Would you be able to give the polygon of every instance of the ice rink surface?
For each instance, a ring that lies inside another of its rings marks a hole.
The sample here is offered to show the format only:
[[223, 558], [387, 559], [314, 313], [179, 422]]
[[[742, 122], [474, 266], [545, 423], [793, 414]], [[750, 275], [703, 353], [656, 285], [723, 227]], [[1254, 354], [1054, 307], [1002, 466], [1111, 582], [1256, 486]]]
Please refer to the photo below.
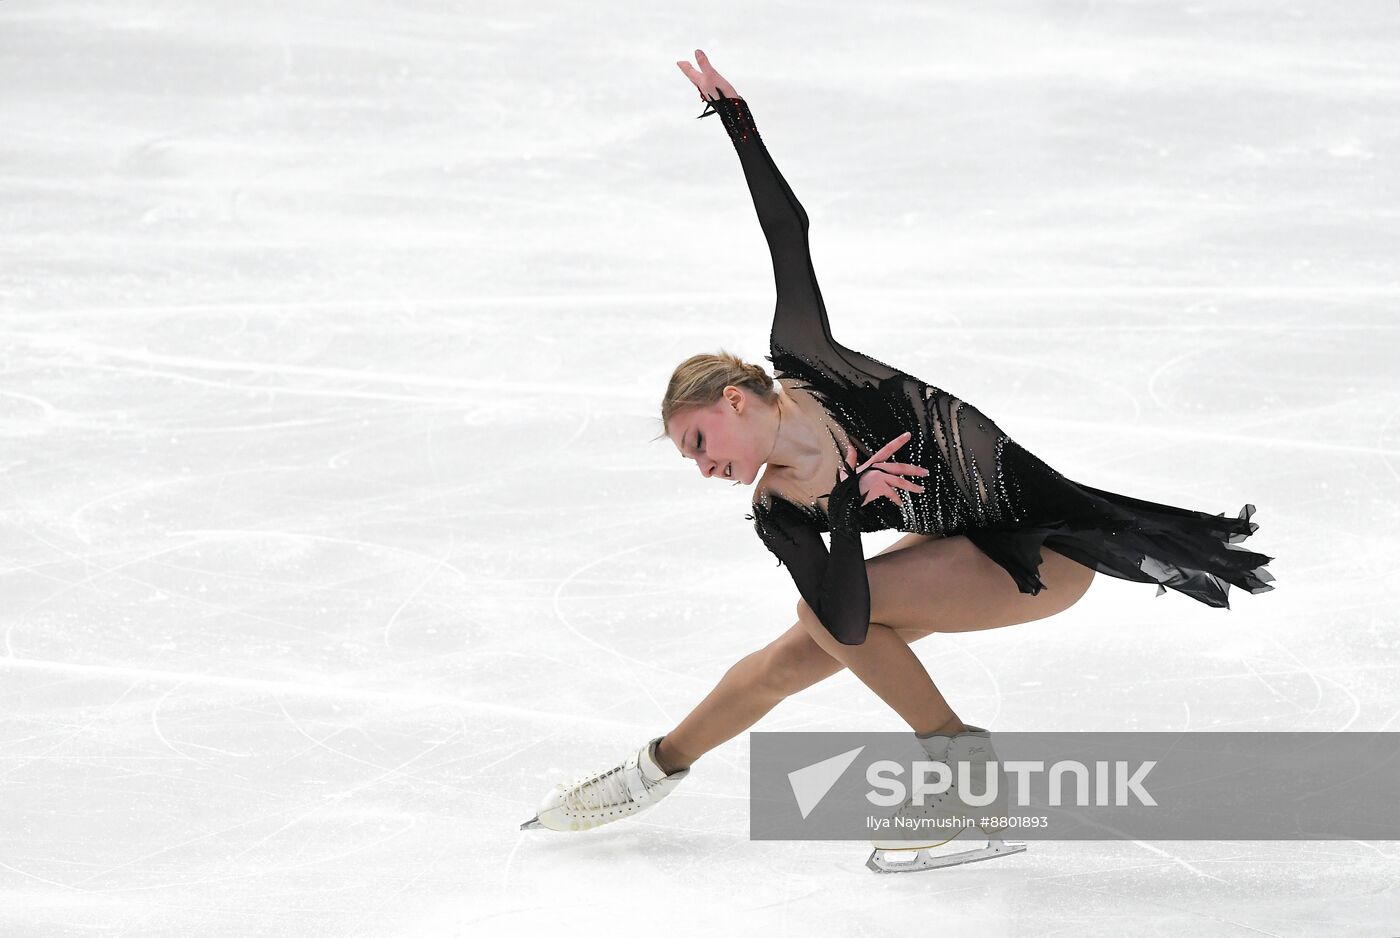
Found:
[[[796, 589], [744, 520], [752, 489], [703, 480], [658, 433], [663, 386], [682, 358], [721, 347], [762, 363], [774, 298], [768, 253], [731, 143], [674, 63], [701, 47], [750, 104], [767, 146], [810, 215], [813, 258], [836, 338], [974, 402], [1020, 443], [1072, 479], [1141, 498], [1231, 515], [1252, 501], [1277, 589], [1217, 609], [1104, 575], [1068, 613], [1016, 627], [926, 638], [914, 647], [963, 720], [997, 730], [1400, 730], [1396, 557], [1400, 549], [1399, 7], [1394, 3], [602, 4], [158, 3], [0, 5], [0, 439], [0, 935], [23, 936], [873, 935], [1393, 935], [1400, 932], [1400, 842], [1045, 842], [1007, 860], [897, 877], [867, 871], [868, 843], [750, 841], [746, 733], [701, 759], [674, 797], [638, 819], [576, 836], [518, 829], [553, 781], [608, 765], [676, 724], [736, 661], [793, 625]], [[776, 707], [757, 730], [902, 730], [901, 719], [845, 671]], [[866, 535], [870, 555], [898, 536]]]

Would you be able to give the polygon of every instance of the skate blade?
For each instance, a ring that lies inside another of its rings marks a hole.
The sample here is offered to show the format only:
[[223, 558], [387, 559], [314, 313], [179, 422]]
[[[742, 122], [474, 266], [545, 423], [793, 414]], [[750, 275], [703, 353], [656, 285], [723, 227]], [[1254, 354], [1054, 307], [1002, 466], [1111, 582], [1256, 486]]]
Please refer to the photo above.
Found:
[[544, 826], [537, 816], [519, 825], [521, 830], [536, 829], [544, 829]]
[[866, 864], [871, 871], [889, 873], [937, 869], [1004, 856], [1025, 851], [1027, 844], [1002, 841], [998, 838], [992, 838], [984, 848], [940, 855], [929, 853], [929, 848], [917, 848], [914, 859], [903, 861], [890, 859], [888, 854], [909, 852], [873, 850]]

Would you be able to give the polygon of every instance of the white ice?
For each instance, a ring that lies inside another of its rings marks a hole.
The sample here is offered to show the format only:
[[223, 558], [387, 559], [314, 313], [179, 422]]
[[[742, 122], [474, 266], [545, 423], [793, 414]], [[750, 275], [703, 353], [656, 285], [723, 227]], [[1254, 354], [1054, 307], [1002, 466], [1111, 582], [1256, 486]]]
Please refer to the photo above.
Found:
[[[1020, 443], [1074, 480], [1156, 501], [1230, 514], [1252, 501], [1277, 590], [1218, 609], [1106, 576], [1068, 613], [1017, 627], [923, 639], [916, 650], [963, 720], [999, 730], [1400, 730], [1396, 557], [1400, 554], [1399, 85], [1396, 3], [621, 4], [15, 3], [0, 5], [0, 638], [0, 934], [7, 936], [965, 934], [1394, 935], [1400, 844], [1383, 842], [1043, 842], [1012, 858], [927, 874], [881, 877], [866, 870], [867, 843], [750, 841], [746, 733], [705, 756], [672, 799], [638, 819], [576, 836], [518, 829], [549, 786], [573, 769], [599, 769], [674, 726], [736, 661], [793, 625], [796, 590], [744, 521], [751, 489], [707, 482], [659, 433], [659, 401], [671, 369], [687, 355], [722, 347], [761, 362], [772, 308], [771, 268], [732, 144], [674, 63], [702, 47], [749, 102], [770, 151], [809, 212], [814, 261], [837, 338], [974, 402]], [[899, 717], [847, 671], [778, 705], [757, 730], [904, 730]], [[866, 536], [872, 554], [898, 534]]]

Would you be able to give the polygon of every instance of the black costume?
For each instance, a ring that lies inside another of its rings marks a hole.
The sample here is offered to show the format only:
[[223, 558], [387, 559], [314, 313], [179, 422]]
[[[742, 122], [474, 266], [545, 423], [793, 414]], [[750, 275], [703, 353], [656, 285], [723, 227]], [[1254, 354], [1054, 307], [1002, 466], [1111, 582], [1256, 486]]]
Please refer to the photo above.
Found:
[[[964, 535], [1010, 574], [1022, 593], [1037, 594], [1044, 586], [1038, 575], [1043, 544], [1092, 569], [1124, 579], [1159, 584], [1159, 597], [1169, 587], [1211, 606], [1227, 608], [1230, 583], [1257, 594], [1272, 589], [1267, 555], [1229, 546], [1258, 530], [1248, 503], [1235, 519], [1141, 500], [1072, 482], [1016, 443], [974, 406], [905, 372], [840, 345], [832, 337], [808, 250], [808, 217], [766, 150], [744, 99], [706, 96], [708, 107], [700, 116], [719, 113], [738, 153], [773, 260], [777, 297], [768, 358], [779, 376], [798, 377], [857, 448], [861, 463], [907, 429], [913, 437], [889, 459], [928, 468], [929, 476], [911, 476], [925, 491], [900, 490], [902, 507], [883, 497], [862, 507], [858, 474], [851, 471], [827, 493], [827, 512], [765, 491], [755, 502], [751, 520], [766, 546], [789, 570], [799, 592], [834, 637], [844, 644], [862, 644], [868, 632], [870, 601], [860, 533], [890, 529], [936, 536]], [[819, 533], [831, 531], [829, 552]]]

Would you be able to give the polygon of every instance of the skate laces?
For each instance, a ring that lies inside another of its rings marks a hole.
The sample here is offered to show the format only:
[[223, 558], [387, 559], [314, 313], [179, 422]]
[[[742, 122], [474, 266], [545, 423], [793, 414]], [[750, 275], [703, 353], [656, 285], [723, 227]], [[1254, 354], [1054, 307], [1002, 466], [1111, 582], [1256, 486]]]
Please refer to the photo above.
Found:
[[[593, 775], [580, 777], [571, 787], [564, 799], [567, 807], [575, 811], [594, 811], [625, 804], [634, 803], [625, 775], [626, 763]], [[638, 765], [638, 773], [645, 791], [649, 792], [659, 785], [661, 781], [651, 781]]]

